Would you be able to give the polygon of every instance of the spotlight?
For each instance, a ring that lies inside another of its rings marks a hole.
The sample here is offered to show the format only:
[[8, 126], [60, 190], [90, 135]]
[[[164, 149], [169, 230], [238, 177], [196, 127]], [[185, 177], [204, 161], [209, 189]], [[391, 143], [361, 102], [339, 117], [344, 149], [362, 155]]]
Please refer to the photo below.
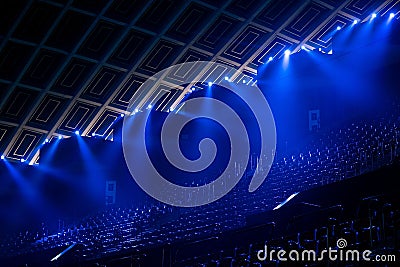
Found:
[[212, 82], [208, 82], [208, 86], [212, 86], [214, 84]]
[[193, 86], [191, 89], [192, 92], [196, 90], [195, 86], [194, 88]]
[[338, 31], [342, 29], [341, 26], [337, 26], [337, 28], [336, 28]]
[[229, 79], [228, 75], [227, 77], [226, 75], [224, 79], [228, 81]]
[[304, 45], [302, 45], [301, 48], [303, 50], [305, 50], [306, 49]]
[[273, 57], [269, 57], [268, 61], [273, 61]]
[[291, 51], [289, 50], [285, 50], [284, 54], [287, 56], [289, 56], [291, 53]]
[[2, 160], [6, 159], [5, 158], [4, 154], [3, 156], [2, 154], [0, 158], [2, 159], [0, 160]]
[[375, 14], [374, 12], [371, 16], [372, 19], [376, 18], [377, 16], [376, 12]]
[[138, 108], [135, 108], [134, 112], [137, 113], [139, 111]]
[[23, 158], [19, 160], [23, 163], [25, 162], [25, 159], [24, 160]]
[[354, 25], [358, 23], [358, 20], [354, 20], [353, 22], [353, 26]]
[[94, 137], [96, 135], [93, 131], [92, 136]]
[[152, 107], [152, 105], [150, 103], [147, 107], [147, 109], [151, 109]]
[[246, 81], [245, 78], [244, 80], [243, 78], [242, 83], [244, 83], [245, 85]]
[[389, 18], [392, 19], [396, 16], [395, 15], [394, 13], [390, 13]]
[[76, 132], [75, 130], [75, 134], [78, 135], [81, 133], [77, 130]]
[[169, 109], [170, 112], [174, 111], [174, 108], [172, 107], [170, 108]]
[[45, 143], [48, 143], [49, 141], [50, 140], [46, 138], [45, 141]]
[[62, 139], [63, 137], [62, 136], [58, 136], [58, 139]]
[[121, 115], [120, 113], [120, 117], [124, 117], [126, 115], [122, 113]]

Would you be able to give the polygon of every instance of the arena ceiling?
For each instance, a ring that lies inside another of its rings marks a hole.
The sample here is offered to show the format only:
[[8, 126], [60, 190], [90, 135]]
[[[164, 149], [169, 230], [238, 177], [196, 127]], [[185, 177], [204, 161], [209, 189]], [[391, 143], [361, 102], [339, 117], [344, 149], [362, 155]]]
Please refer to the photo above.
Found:
[[[221, 62], [237, 68], [240, 75], [232, 76], [235, 82], [255, 83], [257, 68], [271, 57], [279, 58], [287, 48], [297, 52], [303, 45], [309, 49], [329, 49], [332, 33], [336, 28], [352, 24], [354, 20], [363, 21], [369, 19], [374, 11], [381, 17], [391, 11], [396, 14], [395, 18], [399, 20], [400, 0], [271, 0], [197, 0], [193, 1], [175, 0], [50, 0], [36, 1], [2, 1], [0, 5], [0, 154], [10, 160], [25, 160], [31, 164], [37, 162], [39, 155], [38, 148], [47, 139], [71, 136], [77, 131], [90, 137], [93, 133], [107, 137], [110, 133], [110, 125], [125, 112], [129, 101], [143, 82], [157, 72], [174, 64], [200, 60]], [[182, 95], [182, 91], [164, 86], [163, 90], [169, 92], [168, 100], [160, 109], [165, 110]]]

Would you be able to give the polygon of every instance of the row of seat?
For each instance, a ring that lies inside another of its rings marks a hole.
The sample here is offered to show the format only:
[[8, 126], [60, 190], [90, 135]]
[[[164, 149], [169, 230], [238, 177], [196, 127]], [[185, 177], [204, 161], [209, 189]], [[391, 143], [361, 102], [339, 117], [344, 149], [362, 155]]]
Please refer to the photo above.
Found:
[[[397, 112], [369, 122], [356, 122], [343, 128], [326, 132], [320, 132], [314, 140], [298, 154], [282, 155], [278, 153], [267, 179], [263, 186], [255, 194], [248, 194], [247, 188], [248, 184], [241, 182], [229, 195], [210, 205], [188, 210], [169, 207], [154, 203], [142, 207], [118, 208], [109, 208], [95, 214], [91, 214], [77, 223], [67, 225], [57, 231], [50, 231], [46, 226], [35, 231], [31, 230], [9, 235], [1, 239], [0, 246], [0, 257], [30, 253], [75, 243], [83, 244], [83, 248], [78, 252], [87, 257], [98, 257], [110, 251], [137, 249], [185, 240], [189, 240], [203, 236], [210, 236], [219, 232], [242, 227], [245, 222], [244, 217], [250, 214], [270, 210], [294, 193], [354, 176], [366, 171], [372, 170], [384, 164], [390, 163], [399, 153], [400, 132]], [[267, 162], [267, 155], [262, 155], [259, 168], [267, 168], [261, 164]]]
[[[173, 265], [178, 267], [195, 266], [203, 267], [214, 266], [224, 266], [228, 267], [241, 266], [245, 267], [256, 266], [292, 266], [287, 263], [276, 258], [264, 260], [260, 260], [257, 255], [260, 250], [264, 250], [266, 246], [268, 251], [275, 251], [284, 250], [288, 252], [292, 250], [296, 250], [300, 253], [305, 250], [314, 250], [317, 256], [321, 255], [321, 251], [328, 248], [337, 249], [346, 249], [362, 251], [367, 249], [372, 251], [374, 254], [397, 255], [400, 251], [400, 208], [398, 204], [391, 203], [384, 199], [372, 198], [371, 202], [362, 200], [359, 205], [359, 212], [357, 212], [351, 217], [341, 217], [339, 213], [337, 217], [327, 217], [325, 223], [320, 225], [310, 225], [306, 230], [295, 232], [289, 232], [285, 235], [279, 236], [272, 234], [266, 239], [250, 237], [246, 239], [242, 239], [242, 245], [233, 247], [228, 246], [213, 252], [208, 252], [204, 254], [199, 254], [189, 258], [179, 259]], [[312, 262], [301, 262], [294, 266], [325, 266], [329, 262], [326, 257], [324, 263]], [[343, 240], [347, 243], [338, 247], [338, 240]], [[322, 214], [315, 213], [315, 219]], [[364, 210], [366, 204], [368, 208]], [[207, 246], [207, 242], [203, 248]]]

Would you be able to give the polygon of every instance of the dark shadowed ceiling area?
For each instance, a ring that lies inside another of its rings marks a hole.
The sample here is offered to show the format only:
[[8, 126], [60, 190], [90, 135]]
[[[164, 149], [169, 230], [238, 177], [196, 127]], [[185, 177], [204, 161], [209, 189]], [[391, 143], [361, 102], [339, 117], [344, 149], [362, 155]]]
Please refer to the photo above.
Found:
[[[14, 1], [1, 1], [0, 8], [0, 154], [11, 160], [25, 160], [31, 163], [37, 162], [39, 155], [38, 147], [46, 140], [73, 135], [76, 131], [88, 136], [95, 134], [105, 137], [110, 135], [110, 125], [125, 112], [130, 99], [145, 80], [162, 69], [178, 63], [203, 60], [221, 62], [237, 68], [242, 74], [234, 77], [235, 81], [245, 80], [247, 84], [255, 84], [257, 68], [271, 57], [279, 58], [287, 48], [294, 52], [301, 48], [329, 50], [332, 33], [339, 27], [350, 25], [356, 20], [360, 21], [367, 20], [374, 11], [381, 16], [393, 11], [399, 20], [400, 0], [321, 0], [305, 1], [295, 0], [204, 0], [200, 1], [160, 0], [147, 1], [143, 0], [56, 0], [38, 1], [18, 0]], [[182, 91], [165, 86], [161, 89], [168, 91], [168, 101], [163, 102], [159, 109], [165, 110], [182, 95]]]

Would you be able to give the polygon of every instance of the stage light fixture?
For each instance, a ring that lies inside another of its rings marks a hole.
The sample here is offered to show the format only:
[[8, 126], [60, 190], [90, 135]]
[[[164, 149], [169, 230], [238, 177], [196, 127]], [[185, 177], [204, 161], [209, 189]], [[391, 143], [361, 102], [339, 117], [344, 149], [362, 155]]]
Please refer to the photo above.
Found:
[[19, 160], [23, 163], [25, 162], [25, 159], [24, 160], [23, 158]]
[[353, 25], [356, 25], [358, 22], [358, 20], [354, 20], [353, 23]]
[[152, 105], [150, 103], [147, 107], [147, 109], [151, 109], [152, 107]]
[[271, 62], [269, 61], [273, 61], [273, 57], [269, 57], [268, 61]]
[[374, 12], [371, 16], [372, 19], [376, 18], [377, 16], [376, 12], [375, 14]]
[[244, 80], [243, 78], [242, 83], [244, 83], [245, 85], [246, 81], [245, 78]]
[[75, 130], [75, 134], [78, 135], [81, 133], [77, 130], [76, 132]]
[[291, 53], [291, 51], [289, 50], [285, 50], [284, 54], [287, 56], [289, 56]]
[[208, 82], [208, 86], [212, 87], [211, 86], [214, 84], [212, 82]]
[[228, 81], [229, 81], [229, 77], [227, 76], [226, 75], [224, 79]]
[[2, 159], [0, 160], [2, 160], [6, 159], [5, 158], [4, 154], [3, 156], [2, 154], [0, 158]]
[[395, 15], [394, 13], [390, 13], [389, 18], [392, 19], [396, 16]]
[[342, 29], [341, 26], [337, 26], [337, 28], [336, 28], [338, 31]]

